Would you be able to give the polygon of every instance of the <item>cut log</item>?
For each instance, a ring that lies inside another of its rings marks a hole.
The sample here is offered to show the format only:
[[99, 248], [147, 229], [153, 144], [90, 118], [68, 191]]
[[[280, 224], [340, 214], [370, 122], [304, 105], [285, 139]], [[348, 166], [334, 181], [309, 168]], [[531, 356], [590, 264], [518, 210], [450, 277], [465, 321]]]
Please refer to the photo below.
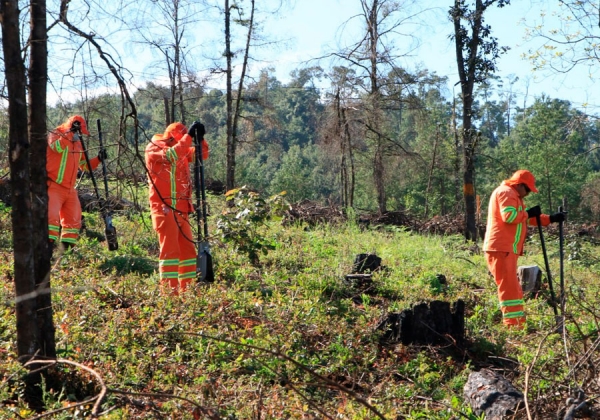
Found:
[[523, 394], [519, 391], [505, 378], [501, 375], [489, 369], [481, 369], [480, 371], [471, 373], [464, 387], [464, 401], [469, 403], [475, 415], [479, 416], [484, 413], [486, 420], [502, 420], [505, 416], [514, 414], [524, 400]]
[[529, 266], [519, 266], [518, 269], [517, 274], [524, 294], [536, 294], [540, 290], [541, 284], [542, 273], [540, 268], [536, 265], [531, 265]]
[[463, 342], [465, 325], [464, 317], [465, 307], [463, 300], [457, 300], [452, 306], [449, 302], [435, 301], [420, 304], [399, 313], [392, 313], [379, 323], [377, 329], [383, 331], [382, 342], [400, 342], [406, 345], [413, 344], [446, 344], [453, 341], [459, 344]]

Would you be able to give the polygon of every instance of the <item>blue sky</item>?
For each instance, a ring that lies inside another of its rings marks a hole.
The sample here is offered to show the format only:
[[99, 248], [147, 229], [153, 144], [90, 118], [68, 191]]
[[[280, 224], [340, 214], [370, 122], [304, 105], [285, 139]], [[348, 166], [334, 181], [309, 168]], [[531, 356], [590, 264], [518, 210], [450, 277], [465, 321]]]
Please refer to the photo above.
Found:
[[[553, 98], [569, 100], [575, 107], [596, 115], [600, 114], [600, 89], [596, 87], [583, 66], [566, 75], [554, 75], [549, 72], [532, 72], [532, 65], [520, 56], [528, 50], [537, 48], [541, 40], [524, 41], [525, 23], [532, 25], [538, 21], [542, 10], [547, 10], [546, 19], [551, 19], [552, 4], [557, 4], [559, 0], [513, 0], [511, 5], [501, 9], [494, 7], [487, 16], [486, 20], [492, 27], [493, 34], [502, 46], [508, 46], [512, 49], [498, 61], [499, 70], [496, 74], [502, 77], [517, 76], [519, 80], [513, 89], [518, 95], [518, 105], [531, 104], [536, 96], [545, 94]], [[301, 66], [305, 60], [322, 55], [346, 42], [352, 41], [352, 28], [347, 26], [343, 33], [340, 28], [352, 16], [360, 12], [359, 2], [355, 0], [293, 0], [289, 12], [283, 17], [269, 21], [269, 32], [291, 38], [289, 49], [278, 52], [275, 65], [278, 79], [285, 81], [290, 69]], [[419, 65], [449, 78], [449, 89], [458, 80], [453, 43], [448, 37], [454, 28], [445, 16], [452, 0], [419, 0], [419, 6], [432, 9], [423, 16], [420, 26], [411, 26], [408, 30], [421, 40], [421, 45], [404, 61], [407, 68]]]

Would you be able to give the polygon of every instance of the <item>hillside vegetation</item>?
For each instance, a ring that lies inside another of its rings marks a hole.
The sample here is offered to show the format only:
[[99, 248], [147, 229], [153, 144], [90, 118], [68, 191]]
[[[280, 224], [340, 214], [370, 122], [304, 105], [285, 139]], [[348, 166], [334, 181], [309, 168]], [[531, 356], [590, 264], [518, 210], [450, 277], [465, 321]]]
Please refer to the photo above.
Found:
[[[15, 324], [9, 208], [2, 207], [0, 222], [2, 316], [0, 320], [0, 418], [88, 418], [95, 413], [105, 419], [272, 419], [329, 418], [362, 419], [477, 419], [463, 399], [463, 387], [471, 371], [486, 367], [499, 371], [526, 394], [527, 405], [515, 418], [552, 418], [576, 389], [583, 390], [592, 412], [599, 389], [596, 377], [600, 258], [592, 236], [569, 229], [565, 279], [568, 303], [565, 336], [555, 333], [555, 318], [545, 292], [527, 301], [528, 325], [525, 331], [509, 331], [502, 326], [495, 288], [479, 249], [467, 246], [460, 235], [427, 235], [398, 226], [372, 225], [364, 229], [350, 216], [347, 223], [309, 225], [298, 221], [289, 225], [272, 213], [251, 224], [229, 224], [254, 242], [258, 257], [252, 263], [238, 243], [218, 234], [217, 225], [225, 223], [223, 196], [209, 196], [212, 252], [218, 279], [213, 284], [200, 284], [180, 298], [161, 295], [156, 271], [158, 246], [147, 213], [120, 214], [115, 221], [120, 237], [120, 250], [111, 253], [102, 240], [103, 225], [96, 214], [86, 214], [87, 229], [75, 249], [58, 257], [53, 264], [52, 287], [59, 362], [49, 370], [44, 413], [32, 413], [20, 398], [24, 385], [24, 369], [15, 358]], [[434, 299], [453, 302], [460, 298], [466, 303], [466, 342], [432, 346], [408, 345], [383, 341], [379, 322], [388, 315]], [[383, 268], [374, 273], [371, 285], [359, 288], [345, 281], [357, 253], [375, 253], [382, 258]], [[521, 264], [544, 265], [536, 231], [532, 231]], [[556, 235], [547, 231], [546, 244], [553, 271], [559, 273]], [[106, 391], [100, 407], [91, 399]], [[446, 284], [439, 283], [437, 274], [446, 276]]]

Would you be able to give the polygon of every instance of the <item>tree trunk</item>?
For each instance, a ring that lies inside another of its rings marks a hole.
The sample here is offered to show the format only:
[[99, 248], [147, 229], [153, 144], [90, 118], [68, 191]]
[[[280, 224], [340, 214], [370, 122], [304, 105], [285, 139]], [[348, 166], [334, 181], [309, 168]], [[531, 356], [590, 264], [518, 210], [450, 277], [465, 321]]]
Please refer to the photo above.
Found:
[[46, 9], [45, 0], [36, 0], [31, 3], [31, 38], [29, 76], [29, 108], [30, 130], [29, 134], [31, 143], [30, 159], [31, 165], [31, 187], [33, 220], [32, 241], [34, 248], [34, 264], [35, 280], [37, 292], [37, 312], [41, 354], [47, 357], [56, 357], [55, 334], [50, 286], [51, 250], [48, 238], [48, 202], [46, 160], [47, 138], [46, 113], [47, 69], [47, 42]]
[[380, 215], [387, 212], [387, 202], [385, 189], [384, 172], [383, 150], [383, 146], [381, 136], [377, 133], [377, 141], [373, 165], [374, 176], [376, 187], [378, 207]]
[[342, 110], [345, 130], [345, 139], [347, 144], [348, 158], [350, 165], [350, 183], [347, 195], [348, 199], [348, 206], [352, 208], [353, 207], [353, 203], [355, 188], [355, 178], [356, 180], [354, 158], [352, 146], [352, 140], [349, 123], [348, 123], [345, 110]]
[[[37, 354], [48, 350], [53, 353], [53, 341], [48, 349], [42, 348], [41, 326], [47, 322], [47, 312], [41, 315], [38, 322], [37, 304], [44, 299], [36, 297], [36, 284], [40, 278], [36, 276], [36, 268], [43, 270], [44, 262], [34, 263], [34, 252], [43, 248], [34, 241], [43, 233], [34, 234], [33, 211], [39, 211], [44, 208], [44, 197], [35, 197], [41, 199], [43, 203], [33, 203], [31, 181], [31, 155], [38, 156], [39, 146], [31, 148], [28, 132], [28, 114], [26, 96], [27, 85], [24, 60], [21, 51], [19, 23], [19, 0], [7, 0], [0, 3], [3, 49], [5, 68], [10, 70], [5, 73], [8, 96], [9, 140], [9, 162], [11, 177], [11, 212], [13, 240], [13, 263], [16, 300], [15, 304], [16, 314], [17, 353], [21, 362], [26, 362]], [[41, 377], [40, 372], [26, 376], [24, 397], [31, 409], [38, 410], [43, 407], [42, 395], [40, 387]], [[45, 9], [43, 2], [32, 6], [31, 25], [39, 24], [40, 7]], [[36, 78], [32, 82], [38, 87], [41, 76], [37, 67], [32, 75]], [[40, 35], [36, 28], [32, 28], [32, 41], [36, 41]], [[36, 49], [32, 61], [39, 64], [40, 49]], [[36, 116], [39, 117], [39, 107], [45, 107], [45, 100], [40, 104], [36, 104]], [[39, 194], [44, 187], [36, 186], [35, 193]], [[47, 221], [44, 230], [47, 247]], [[40, 130], [39, 123], [32, 130]], [[37, 182], [41, 170], [35, 174]], [[45, 185], [45, 179], [41, 182]]]
[[226, 171], [226, 187], [228, 191], [235, 187], [235, 147], [233, 139], [233, 107], [232, 84], [232, 72], [231, 31], [231, 17], [230, 4], [229, 0], [225, 0], [225, 44], [226, 66], [226, 146], [226, 160], [227, 164]]
[[5, 67], [12, 70], [5, 73], [8, 95], [9, 137], [9, 158], [12, 194], [11, 198], [12, 208], [11, 214], [12, 218], [14, 258], [14, 272], [16, 295], [17, 351], [18, 356], [34, 355], [39, 348], [39, 333], [37, 321], [33, 251], [31, 237], [33, 226], [31, 211], [32, 206], [30, 190], [30, 165], [29, 158], [30, 146], [28, 136], [25, 68], [20, 47], [19, 14], [18, 0], [6, 0], [0, 4], [2, 16], [2, 37]]
[[[227, 151], [228, 160], [227, 171], [227, 179], [230, 180], [231, 187], [227, 187], [230, 189], [235, 186], [235, 177], [237, 146], [238, 141], [237, 138], [238, 128], [241, 106], [243, 88], [246, 74], [252, 35], [254, 27], [255, 1], [251, 0], [251, 6], [250, 19], [248, 25], [248, 30], [246, 40], [242, 69], [238, 85], [235, 107], [233, 111], [233, 115], [231, 133], [231, 150]], [[268, 77], [265, 84], [268, 89]]]
[[[476, 144], [476, 138], [473, 133], [472, 120], [473, 91], [476, 77], [478, 56], [478, 49], [481, 42], [480, 33], [482, 25], [482, 17], [485, 7], [481, 1], [477, 0], [471, 24], [472, 33], [469, 39], [464, 38], [469, 36], [462, 30], [461, 23], [462, 15], [457, 12], [453, 17], [454, 25], [454, 33], [457, 62], [463, 102], [463, 125], [462, 130], [464, 165], [463, 172], [463, 196], [465, 207], [465, 239], [477, 242], [476, 213], [476, 207], [474, 183], [475, 174], [474, 159]], [[461, 10], [461, 0], [455, 0], [455, 11]], [[468, 47], [468, 57], [463, 56], [463, 45]]]

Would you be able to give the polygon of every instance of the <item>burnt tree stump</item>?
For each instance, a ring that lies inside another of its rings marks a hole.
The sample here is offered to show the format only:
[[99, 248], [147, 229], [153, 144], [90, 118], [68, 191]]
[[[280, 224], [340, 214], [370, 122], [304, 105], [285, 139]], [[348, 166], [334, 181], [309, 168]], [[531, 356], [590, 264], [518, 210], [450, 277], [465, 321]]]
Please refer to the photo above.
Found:
[[366, 272], [373, 272], [381, 268], [382, 259], [374, 254], [358, 254], [355, 258], [353, 266], [353, 274], [362, 274]]
[[353, 272], [345, 276], [345, 280], [347, 284], [354, 288], [363, 289], [370, 287], [372, 284], [372, 273], [381, 269], [381, 265], [382, 259], [374, 254], [369, 254], [364, 253], [356, 255], [353, 265]]
[[499, 374], [489, 369], [481, 369], [480, 371], [471, 373], [464, 387], [464, 394], [465, 402], [468, 402], [476, 415], [479, 416], [484, 413], [487, 420], [500, 420], [509, 415], [514, 414], [524, 400], [523, 394], [519, 391], [505, 378]]
[[399, 313], [392, 313], [378, 325], [377, 330], [383, 330], [382, 341], [389, 342], [400, 342], [405, 345], [414, 344], [445, 344], [449, 341], [453, 341], [459, 344], [463, 342], [465, 323], [464, 319], [465, 305], [461, 299], [452, 304], [438, 300], [428, 303], [422, 303]]

